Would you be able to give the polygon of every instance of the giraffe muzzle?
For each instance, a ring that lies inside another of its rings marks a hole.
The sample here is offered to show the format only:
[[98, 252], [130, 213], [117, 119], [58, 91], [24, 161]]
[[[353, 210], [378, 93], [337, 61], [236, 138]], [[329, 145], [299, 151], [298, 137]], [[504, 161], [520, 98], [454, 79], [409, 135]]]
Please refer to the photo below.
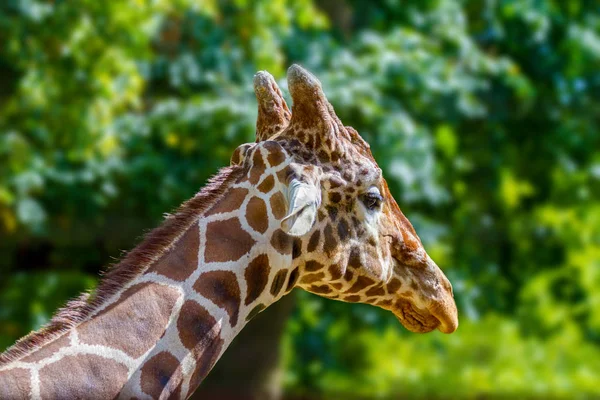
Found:
[[399, 300], [396, 304], [392, 311], [405, 328], [414, 333], [427, 333], [434, 330], [440, 326], [440, 321], [427, 310], [421, 309], [413, 305], [407, 300]]
[[420, 292], [417, 296], [413, 293], [409, 296], [401, 292], [397, 294], [398, 298], [393, 306], [392, 311], [406, 328], [413, 332], [424, 333], [437, 329], [446, 334], [454, 332], [458, 326], [458, 314], [451, 284], [440, 268], [426, 255], [425, 261], [421, 263], [419, 268], [413, 269], [412, 276], [415, 291]]
[[428, 310], [433, 316], [439, 320], [440, 324], [438, 328], [440, 331], [447, 334], [452, 333], [458, 328], [458, 313], [453, 294], [453, 291], [451, 283], [439, 267], [430, 259], [429, 259], [435, 272], [439, 279], [438, 294], [437, 298], [431, 301]]
[[452, 333], [458, 328], [458, 315], [456, 305], [452, 297], [449, 300], [445, 299], [439, 302], [435, 302], [430, 306], [428, 311], [439, 321], [438, 329], [442, 332], [447, 334]]
[[456, 308], [454, 301], [448, 302], [435, 302], [425, 310], [413, 305], [407, 300], [399, 300], [396, 304], [392, 311], [402, 324], [409, 330], [416, 333], [426, 333], [437, 329], [444, 333], [448, 334], [454, 332], [458, 326], [458, 320]]
[[433, 281], [438, 283], [433, 285], [435, 294], [430, 299], [427, 308], [429, 313], [439, 321], [438, 329], [442, 332], [448, 334], [454, 332], [458, 327], [458, 314], [456, 304], [454, 299], [452, 285], [441, 269], [428, 256], [428, 266], [434, 277]]

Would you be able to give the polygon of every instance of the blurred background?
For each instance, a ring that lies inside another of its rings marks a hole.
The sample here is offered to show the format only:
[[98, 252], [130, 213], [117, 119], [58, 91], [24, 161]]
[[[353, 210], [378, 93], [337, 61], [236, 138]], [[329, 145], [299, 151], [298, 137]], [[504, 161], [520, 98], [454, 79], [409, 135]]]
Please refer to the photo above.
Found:
[[64, 301], [97, 285], [99, 271], [137, 243], [142, 233], [159, 224], [163, 215], [194, 194], [228, 160], [235, 146], [254, 139], [256, 107], [251, 81], [256, 70], [267, 69], [277, 78], [288, 98], [284, 71], [295, 61], [317, 74], [340, 118], [367, 138], [400, 206], [413, 223], [429, 253], [453, 283], [462, 324], [454, 335], [408, 333], [391, 314], [368, 306], [338, 303], [298, 291], [262, 314], [240, 336], [202, 388], [205, 397], [230, 398], [287, 399], [507, 398], [600, 398], [600, 264], [600, 4], [593, 0], [384, 0], [217, 1], [213, 0], [2, 0], [0, 12], [0, 351], [46, 322]]

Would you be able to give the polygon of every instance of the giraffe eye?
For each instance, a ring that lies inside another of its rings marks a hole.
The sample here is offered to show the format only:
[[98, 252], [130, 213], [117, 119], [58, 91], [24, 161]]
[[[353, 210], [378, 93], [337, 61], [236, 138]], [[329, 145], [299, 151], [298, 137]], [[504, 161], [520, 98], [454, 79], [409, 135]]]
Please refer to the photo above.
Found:
[[370, 210], [374, 210], [378, 209], [383, 201], [383, 197], [381, 195], [379, 191], [375, 186], [362, 196], [362, 201], [366, 208]]

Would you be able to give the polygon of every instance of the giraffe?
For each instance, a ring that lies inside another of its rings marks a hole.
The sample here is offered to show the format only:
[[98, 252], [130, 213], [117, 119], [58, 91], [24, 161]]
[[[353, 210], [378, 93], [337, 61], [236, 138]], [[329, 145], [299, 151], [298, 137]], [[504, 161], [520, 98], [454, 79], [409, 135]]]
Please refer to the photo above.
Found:
[[223, 168], [199, 193], [185, 202], [105, 275], [96, 291], [69, 302], [44, 328], [23, 338], [0, 357], [0, 399], [114, 398], [124, 399], [187, 398], [193, 393], [246, 322], [296, 287], [331, 299], [371, 304], [391, 311], [408, 330], [416, 332], [442, 331], [449, 334], [457, 328], [458, 320], [451, 284], [425, 250], [413, 227], [395, 202], [368, 145], [353, 128], [342, 125], [324, 94], [319, 80], [299, 65], [290, 66], [287, 77], [294, 108], [290, 111], [273, 77], [263, 70], [253, 77], [258, 107], [256, 142], [240, 145], [233, 153], [230, 166]]

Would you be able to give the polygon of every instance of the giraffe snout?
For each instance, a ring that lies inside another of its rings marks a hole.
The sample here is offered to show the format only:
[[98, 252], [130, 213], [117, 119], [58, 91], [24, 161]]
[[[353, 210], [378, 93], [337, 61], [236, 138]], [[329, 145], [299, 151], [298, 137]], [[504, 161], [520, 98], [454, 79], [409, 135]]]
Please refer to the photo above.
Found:
[[444, 333], [452, 333], [458, 328], [458, 314], [456, 305], [453, 295], [452, 285], [440, 268], [425, 254], [417, 263], [413, 263], [417, 267], [407, 268], [398, 268], [400, 280], [404, 279], [405, 282], [410, 282], [406, 288], [398, 292], [398, 300], [393, 310], [405, 327], [414, 332], [427, 332], [437, 329]]
[[429, 311], [440, 323], [438, 328], [441, 332], [449, 334], [454, 332], [458, 327], [458, 316], [457, 309], [455, 303], [453, 299], [449, 300], [444, 300], [435, 302], [429, 307]]
[[435, 263], [431, 261], [438, 277], [439, 283], [437, 290], [437, 295], [431, 302], [428, 308], [428, 310], [435, 318], [439, 320], [440, 324], [437, 328], [444, 333], [452, 333], [458, 328], [458, 314], [456, 304], [453, 295], [453, 291], [451, 283]]

